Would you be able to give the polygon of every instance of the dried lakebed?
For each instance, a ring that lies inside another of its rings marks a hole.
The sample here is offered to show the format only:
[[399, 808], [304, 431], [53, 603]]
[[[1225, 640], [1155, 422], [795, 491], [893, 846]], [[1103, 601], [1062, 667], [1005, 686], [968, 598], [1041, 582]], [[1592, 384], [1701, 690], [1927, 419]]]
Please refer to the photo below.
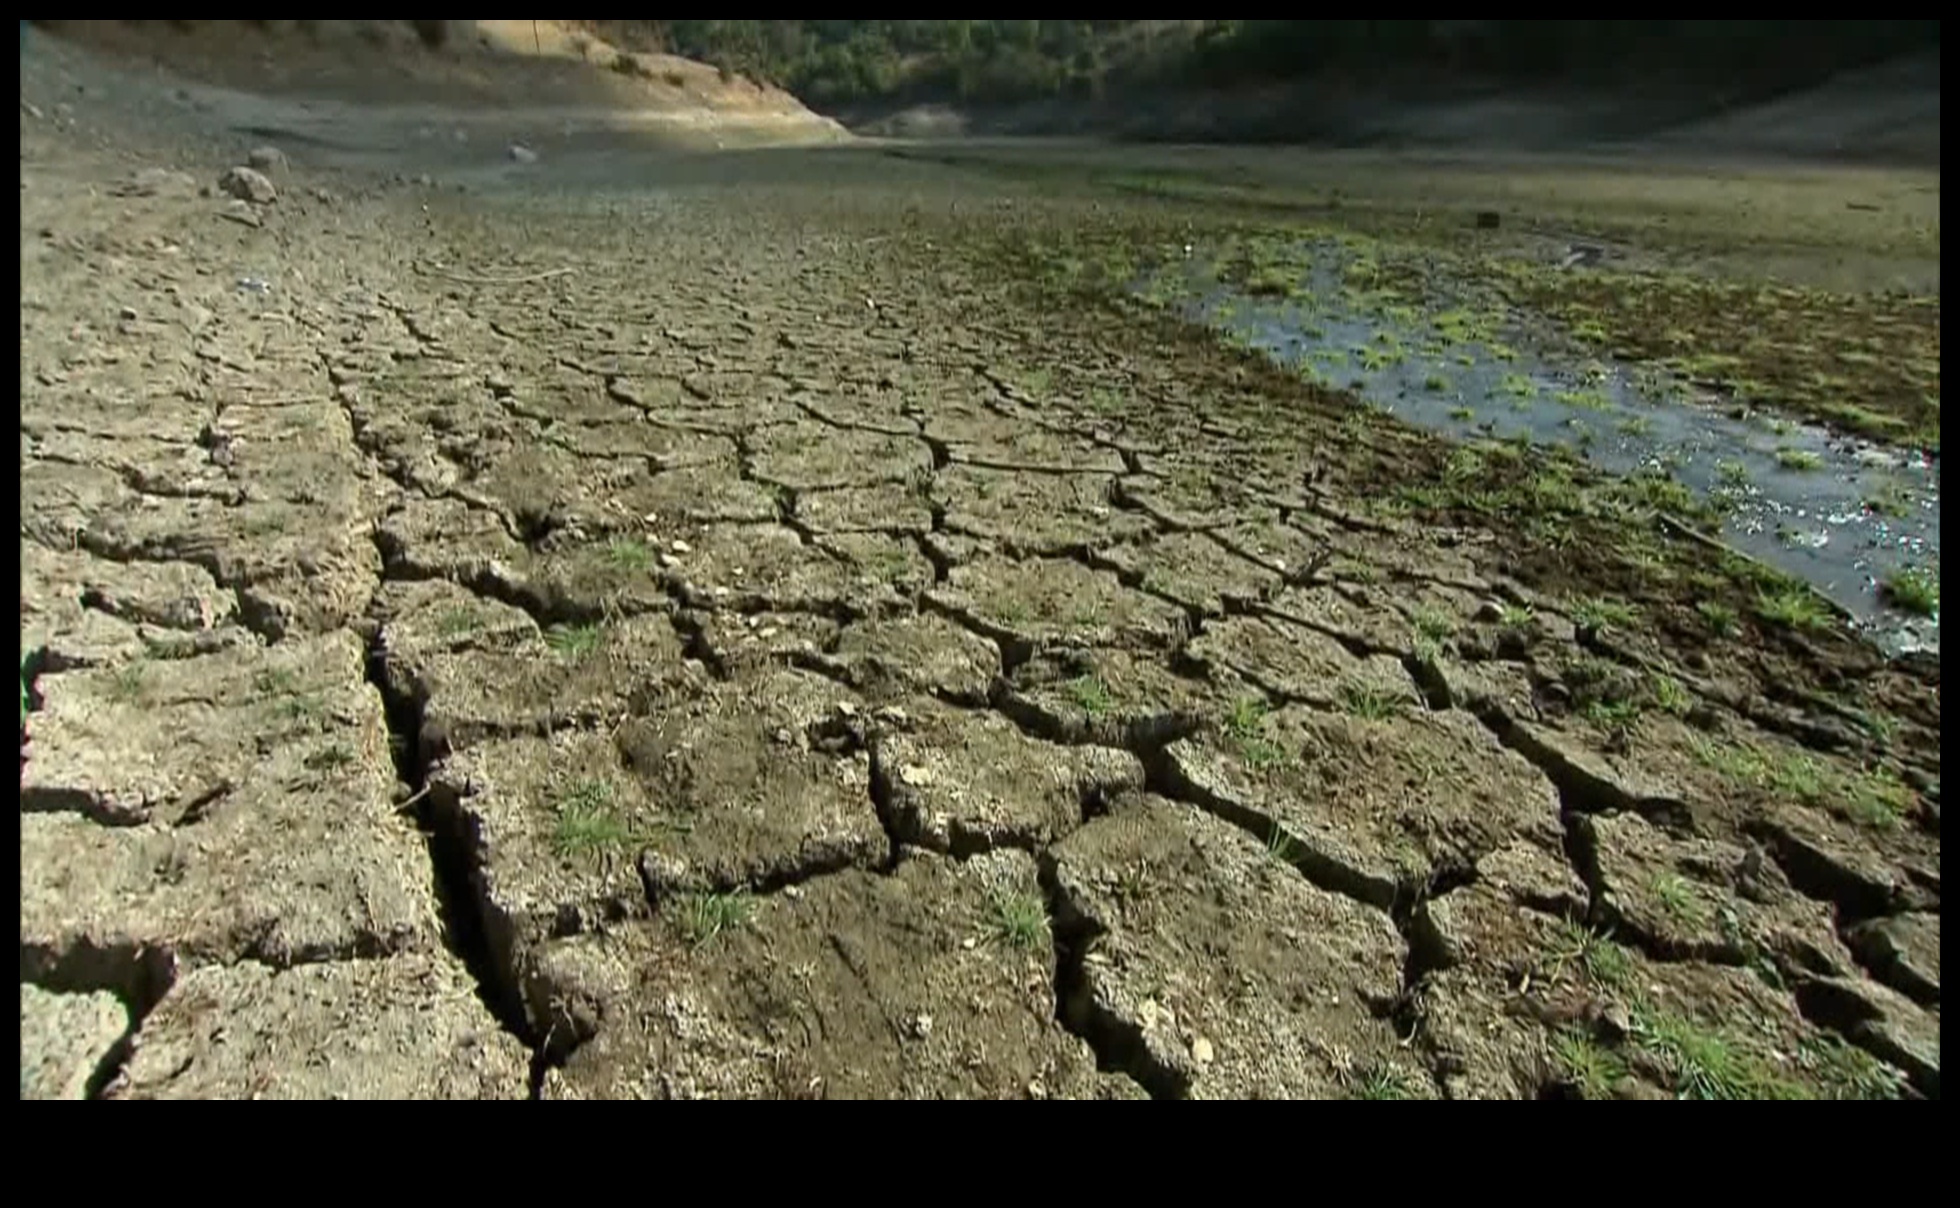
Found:
[[[1169, 306], [1299, 370], [1309, 380], [1344, 388], [1371, 406], [1466, 442], [1522, 441], [1567, 448], [1612, 473], [1662, 478], [1720, 513], [1723, 535], [1739, 549], [1816, 588], [1889, 650], [1939, 649], [1938, 615], [1916, 616], [1886, 598], [1880, 584], [1899, 574], [1939, 573], [1940, 476], [1937, 458], [1836, 436], [1822, 427], [1723, 402], [1664, 370], [1623, 364], [1521, 313], [1489, 290], [1446, 278], [1439, 268], [1424, 273], [1421, 308], [1404, 302], [1382, 257], [1364, 240], [1323, 236], [1272, 246], [1242, 243], [1185, 259], [1138, 282], [1139, 296]], [[1563, 272], [1598, 272], [1576, 253]]]
[[632, 165], [603, 197], [539, 185], [479, 197], [295, 180], [248, 225], [194, 190], [224, 162], [158, 162], [79, 147], [23, 124], [22, 313], [22, 989], [24, 1096], [133, 1098], [1234, 1097], [1936, 1097], [1939, 1092], [1938, 690], [1834, 632], [1790, 644], [1748, 628], [1725, 640], [1623, 619], [1529, 578], [1489, 532], [1419, 525], [1351, 507], [1379, 468], [1445, 454], [1397, 424], [1342, 424], [1347, 406], [1163, 328], [1131, 340], [1093, 311], [1036, 306], [978, 251], [1010, 204], [1019, 222], [1068, 228], [1086, 217], [1069, 203], [817, 154], [749, 162], [743, 189], [659, 164], [664, 196], [634, 210]]

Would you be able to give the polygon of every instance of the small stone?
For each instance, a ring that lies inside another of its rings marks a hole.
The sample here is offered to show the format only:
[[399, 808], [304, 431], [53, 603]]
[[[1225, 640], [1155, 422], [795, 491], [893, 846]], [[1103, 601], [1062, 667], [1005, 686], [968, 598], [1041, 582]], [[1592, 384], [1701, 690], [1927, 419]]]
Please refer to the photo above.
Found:
[[678, 559], [672, 554], [662, 551], [657, 556], [658, 563], [664, 568], [670, 569], [678, 565]]
[[803, 889], [799, 886], [791, 885], [783, 888], [781, 892], [783, 897], [793, 901], [800, 900], [803, 896]]
[[930, 1037], [935, 1023], [931, 1014], [919, 1013], [912, 1021], [912, 1031], [914, 1036], [922, 1040]]
[[128, 306], [124, 306], [119, 309], [118, 316], [123, 321], [135, 321], [138, 317], [137, 311], [132, 307]]
[[1215, 1052], [1212, 1044], [1206, 1037], [1198, 1036], [1191, 1043], [1191, 1054], [1194, 1061], [1202, 1065], [1211, 1064], [1215, 1059]]
[[220, 217], [254, 228], [260, 228], [263, 224], [258, 212], [251, 202], [234, 198], [227, 200], [218, 212]]
[[977, 945], [977, 940], [973, 937], [967, 937], [962, 940], [962, 948], [969, 951], [975, 949]]
[[189, 173], [158, 167], [140, 169], [113, 191], [120, 195], [137, 196], [190, 196], [198, 191], [197, 182]]
[[677, 554], [685, 554], [691, 552], [691, 547], [688, 542], [679, 538], [674, 538], [670, 544], [670, 549]]
[[507, 150], [508, 157], [514, 162], [524, 164], [535, 164], [538, 160], [538, 154], [533, 150], [522, 144], [512, 143]]
[[247, 162], [251, 168], [262, 173], [287, 170], [289, 166], [288, 160], [284, 152], [276, 146], [262, 145], [249, 150], [247, 157]]
[[1040, 1100], [1046, 1100], [1048, 1094], [1045, 1084], [1037, 1078], [1030, 1081], [1027, 1088], [1027, 1094], [1031, 1099]]
[[277, 190], [269, 179], [260, 172], [250, 167], [237, 166], [229, 169], [219, 178], [218, 188], [233, 197], [259, 205], [268, 205], [276, 200]]

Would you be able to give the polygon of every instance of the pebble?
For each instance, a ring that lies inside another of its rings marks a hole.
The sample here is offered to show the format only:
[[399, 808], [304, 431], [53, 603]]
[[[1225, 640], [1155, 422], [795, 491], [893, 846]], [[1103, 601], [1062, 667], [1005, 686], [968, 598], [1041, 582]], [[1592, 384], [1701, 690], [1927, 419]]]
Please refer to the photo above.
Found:
[[261, 145], [249, 150], [246, 163], [253, 169], [263, 173], [288, 170], [289, 162], [284, 152], [275, 146]]
[[262, 226], [262, 221], [257, 211], [251, 203], [241, 199], [233, 198], [228, 200], [219, 211], [220, 217], [254, 228]]
[[276, 200], [277, 190], [270, 180], [260, 172], [250, 167], [236, 166], [225, 171], [218, 180], [218, 188], [230, 196], [259, 205], [268, 205]]
[[1208, 1039], [1202, 1036], [1198, 1036], [1191, 1042], [1191, 1053], [1194, 1061], [1202, 1065], [1211, 1064], [1215, 1059], [1214, 1047]]
[[539, 158], [537, 152], [522, 144], [512, 143], [508, 149], [508, 157], [514, 162], [525, 164], [535, 164]]

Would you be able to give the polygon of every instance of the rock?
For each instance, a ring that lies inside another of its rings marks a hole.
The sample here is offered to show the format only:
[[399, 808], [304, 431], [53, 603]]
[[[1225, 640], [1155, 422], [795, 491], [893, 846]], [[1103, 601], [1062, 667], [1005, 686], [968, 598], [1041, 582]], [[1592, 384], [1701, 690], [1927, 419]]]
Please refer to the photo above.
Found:
[[236, 166], [229, 169], [219, 178], [218, 187], [229, 196], [260, 205], [268, 205], [276, 200], [277, 190], [270, 180], [258, 170], [248, 167]]
[[1935, 913], [1915, 912], [1864, 921], [1846, 930], [1845, 939], [1860, 961], [1880, 980], [1922, 1002], [1937, 1004], [1940, 998], [1940, 917]]
[[1806, 1016], [1826, 1023], [1863, 1049], [1904, 1069], [1916, 1088], [1931, 1099], [1940, 1097], [1940, 1019], [1891, 989], [1865, 978], [1822, 977], [1805, 980], [1796, 987], [1797, 1002]]
[[179, 981], [142, 1024], [124, 1080], [110, 1089], [109, 1098], [137, 1100], [181, 1099], [410, 1100], [520, 1099], [526, 1096], [529, 1056], [517, 1038], [502, 1030], [475, 993], [466, 970], [443, 953], [415, 953], [389, 959], [329, 961], [276, 969], [249, 961], [198, 968]]
[[120, 196], [173, 196], [188, 197], [199, 191], [196, 179], [186, 172], [158, 167], [139, 169], [126, 180], [113, 187], [111, 193]]
[[250, 202], [232, 197], [218, 211], [220, 217], [251, 227], [257, 228], [263, 225], [258, 213]]
[[119, 999], [106, 992], [58, 994], [24, 982], [21, 986], [21, 1099], [84, 1099], [89, 1097], [90, 1085], [104, 1061], [117, 1048], [128, 1028], [128, 1014]]
[[261, 173], [283, 172], [289, 169], [289, 162], [284, 152], [275, 146], [262, 145], [249, 150], [247, 160], [250, 168]]
[[538, 162], [538, 153], [523, 144], [512, 143], [508, 149], [508, 156], [514, 162], [524, 164], [532, 164]]

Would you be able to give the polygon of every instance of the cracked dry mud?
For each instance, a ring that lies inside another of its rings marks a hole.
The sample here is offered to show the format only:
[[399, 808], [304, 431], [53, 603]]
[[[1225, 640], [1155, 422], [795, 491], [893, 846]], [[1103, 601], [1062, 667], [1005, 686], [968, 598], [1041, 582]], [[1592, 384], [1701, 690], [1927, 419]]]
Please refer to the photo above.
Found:
[[[1907, 718], [1890, 750], [1858, 745], [1763, 682], [1787, 662], [1678, 656], [1664, 642], [1575, 629], [1569, 599], [1519, 579], [1490, 536], [1361, 517], [1341, 484], [1421, 437], [1339, 428], [1340, 402], [1282, 389], [1198, 340], [1111, 331], [1107, 315], [1031, 309], [964, 239], [1009, 200], [1023, 223], [1079, 221], [1065, 200], [973, 197], [974, 180], [795, 156], [741, 187], [695, 183], [654, 197], [286, 191], [257, 227], [226, 221], [191, 193], [114, 191], [141, 163], [22, 131], [22, 644], [34, 705], [22, 727], [23, 1097], [1645, 1097], [1709, 1091], [1842, 1095], [1876, 1080], [1939, 1095], [1938, 683], [1890, 688]], [[1665, 672], [1686, 699], [1620, 726], [1588, 719], [1600, 686]], [[235, 284], [260, 265], [278, 266], [268, 293]], [[480, 265], [493, 285], [422, 269]]]

